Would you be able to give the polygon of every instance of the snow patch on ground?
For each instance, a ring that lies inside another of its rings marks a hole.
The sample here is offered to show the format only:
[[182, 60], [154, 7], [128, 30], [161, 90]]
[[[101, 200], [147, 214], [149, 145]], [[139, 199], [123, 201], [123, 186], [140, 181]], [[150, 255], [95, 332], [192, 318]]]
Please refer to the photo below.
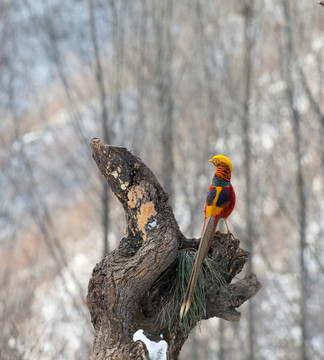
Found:
[[163, 340], [156, 342], [150, 340], [144, 335], [143, 330], [139, 329], [133, 336], [133, 341], [135, 342], [139, 340], [143, 342], [145, 344], [148, 351], [150, 360], [166, 360], [167, 358], [167, 342]]

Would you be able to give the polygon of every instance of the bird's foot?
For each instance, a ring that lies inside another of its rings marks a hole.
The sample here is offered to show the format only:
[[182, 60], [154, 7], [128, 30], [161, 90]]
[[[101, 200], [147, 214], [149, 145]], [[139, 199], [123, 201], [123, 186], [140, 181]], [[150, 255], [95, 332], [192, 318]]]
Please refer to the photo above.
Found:
[[237, 240], [237, 238], [232, 234], [234, 233], [228, 232], [227, 235], [228, 239], [232, 238], [231, 237], [235, 240]]

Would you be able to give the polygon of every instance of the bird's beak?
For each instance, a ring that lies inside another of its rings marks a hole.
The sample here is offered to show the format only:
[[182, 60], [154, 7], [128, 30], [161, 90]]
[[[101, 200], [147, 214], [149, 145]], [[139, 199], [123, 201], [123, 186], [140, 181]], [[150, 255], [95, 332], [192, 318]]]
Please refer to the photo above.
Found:
[[209, 162], [213, 163], [214, 165], [214, 163], [213, 159], [210, 159]]

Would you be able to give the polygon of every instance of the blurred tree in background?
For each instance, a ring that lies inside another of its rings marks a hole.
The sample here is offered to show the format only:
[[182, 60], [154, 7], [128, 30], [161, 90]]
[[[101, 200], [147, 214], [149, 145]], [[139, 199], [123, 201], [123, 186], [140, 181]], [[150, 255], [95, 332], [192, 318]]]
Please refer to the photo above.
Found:
[[233, 182], [237, 195], [237, 206], [230, 220], [233, 231], [240, 239], [254, 239], [242, 246], [254, 252], [250, 262], [264, 288], [244, 309], [241, 322], [234, 324], [215, 319], [202, 323], [183, 348], [182, 359], [320, 359], [324, 351], [324, 126], [324, 8], [311, 1], [213, 1], [199, 0], [187, 1], [113, 0], [63, 1], [1, 0], [0, 5], [0, 159], [1, 167], [0, 248], [0, 359], [87, 359], [92, 343], [92, 329], [85, 300], [89, 275], [103, 253], [113, 249], [124, 230], [123, 210], [104, 185], [92, 159], [88, 143], [94, 135], [114, 145], [126, 146], [147, 163], [168, 192], [182, 231], [188, 236], [199, 236], [202, 227], [204, 199], [213, 170], [207, 160], [216, 153], [228, 154], [233, 164]]

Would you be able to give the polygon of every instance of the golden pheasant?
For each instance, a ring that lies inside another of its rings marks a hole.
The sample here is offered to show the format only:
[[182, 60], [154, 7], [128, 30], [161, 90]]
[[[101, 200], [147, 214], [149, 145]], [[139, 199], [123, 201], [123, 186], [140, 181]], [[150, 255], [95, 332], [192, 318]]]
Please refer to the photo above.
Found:
[[191, 275], [180, 311], [180, 321], [186, 314], [191, 304], [198, 278], [200, 270], [210, 248], [219, 219], [223, 217], [229, 234], [231, 234], [227, 222], [227, 218], [233, 210], [235, 205], [235, 192], [230, 182], [232, 170], [232, 165], [229, 159], [223, 155], [217, 155], [208, 161], [215, 165], [216, 169], [206, 198], [204, 210], [205, 216], [199, 247], [195, 259], [195, 261]]

